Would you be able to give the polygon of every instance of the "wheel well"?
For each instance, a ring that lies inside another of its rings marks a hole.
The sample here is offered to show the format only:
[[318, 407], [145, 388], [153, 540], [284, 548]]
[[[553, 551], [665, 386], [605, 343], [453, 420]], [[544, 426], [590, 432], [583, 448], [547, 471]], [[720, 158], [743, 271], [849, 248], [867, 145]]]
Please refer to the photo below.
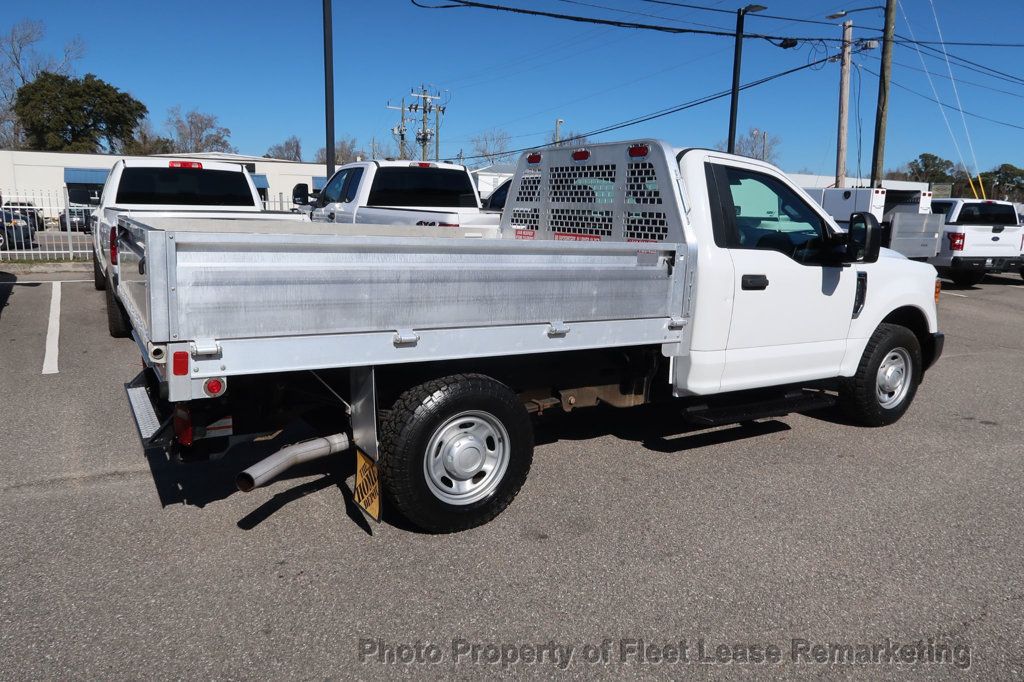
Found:
[[928, 368], [934, 360], [935, 351], [934, 338], [930, 332], [927, 319], [920, 309], [910, 306], [904, 306], [891, 312], [883, 319], [882, 323], [896, 324], [909, 329], [917, 338], [921, 347], [923, 368]]

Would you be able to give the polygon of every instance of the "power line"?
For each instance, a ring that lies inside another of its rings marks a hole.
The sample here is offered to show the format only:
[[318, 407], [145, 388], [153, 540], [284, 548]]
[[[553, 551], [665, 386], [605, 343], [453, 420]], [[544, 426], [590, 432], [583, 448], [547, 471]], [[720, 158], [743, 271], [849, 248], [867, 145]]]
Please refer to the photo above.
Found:
[[[995, 78], [1008, 81], [1018, 85], [1024, 85], [1024, 77], [1019, 76], [998, 70], [993, 68], [950, 53], [948, 53], [949, 58], [954, 60], [958, 66]], [[929, 56], [937, 59], [943, 56], [941, 50], [925, 44], [919, 44], [918, 46], [929, 52]], [[896, 44], [906, 47], [913, 42], [897, 35], [898, 40]]]
[[[975, 118], [1018, 130], [1024, 130], [1024, 125], [1006, 122], [988, 117], [965, 110], [964, 114]], [[952, 105], [945, 103], [893, 81], [892, 84], [910, 93], [933, 102], [939, 104], [943, 107], [956, 109]], [[866, 66], [862, 66], [863, 69], [874, 76], [878, 77], [880, 75]]]
[[[1024, 99], [1024, 94], [1010, 91], [971, 81], [965, 80], [962, 78], [957, 78], [959, 84], [972, 86], [1008, 95], [1019, 98]], [[909, 70], [915, 71], [921, 73], [928, 73], [925, 69], [901, 62], [893, 61], [893, 65]], [[862, 55], [876, 61], [880, 61], [880, 57], [867, 53]], [[949, 76], [939, 73], [932, 73], [932, 77], [937, 77], [949, 80]]]
[[[415, 6], [427, 9], [449, 9], [466, 7], [492, 10], [532, 16], [537, 16], [581, 23], [590, 23], [625, 28], [647, 30], [673, 34], [688, 34], [735, 38], [735, 31], [661, 26], [657, 25], [567, 14], [499, 5], [468, 0], [448, 0], [449, 4], [441, 5], [426, 5], [417, 0], [410, 0]], [[796, 36], [784, 36], [754, 33], [744, 33], [742, 37], [782, 41], [795, 38], [799, 40], [841, 43], [841, 38], [823, 38]]]
[[[735, 10], [731, 10], [670, 1], [671, 0], [641, 0], [647, 3], [693, 9], [735, 15]], [[836, 27], [835, 22], [829, 21], [790, 17], [766, 14], [759, 12], [755, 16], [760, 19], [766, 19], [827, 26]], [[884, 31], [880, 28], [862, 27], [858, 27], [859, 29], [881, 33]]]
[[[575, 140], [597, 136], [660, 118], [721, 99], [731, 95], [731, 89], [711, 94], [677, 105], [615, 123], [565, 139], [561, 140], [562, 144]], [[740, 90], [746, 90], [800, 71], [806, 70], [835, 58], [835, 55], [830, 55], [822, 59], [773, 74], [740, 86]], [[507, 151], [502, 153], [510, 155], [552, 146], [552, 142], [547, 144], [537, 145]], [[462, 157], [467, 160], [487, 158], [490, 154]]]

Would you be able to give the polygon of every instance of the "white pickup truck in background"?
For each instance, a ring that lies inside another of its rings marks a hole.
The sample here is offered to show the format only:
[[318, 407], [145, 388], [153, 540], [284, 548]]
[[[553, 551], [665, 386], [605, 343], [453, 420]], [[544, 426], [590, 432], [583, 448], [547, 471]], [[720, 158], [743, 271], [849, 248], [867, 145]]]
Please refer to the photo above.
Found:
[[1024, 248], [1024, 228], [1013, 204], [1004, 200], [955, 199], [933, 199], [932, 206], [933, 212], [944, 216], [944, 234], [938, 254], [930, 261], [941, 274], [961, 286], [972, 286], [980, 283], [986, 274], [1016, 271], [1022, 268], [1022, 252]]
[[[311, 220], [321, 222], [448, 227], [497, 227], [501, 216], [482, 211], [478, 193], [467, 167], [453, 164], [411, 161], [368, 161], [347, 164], [339, 168], [320, 192], [312, 205]], [[301, 206], [308, 201], [308, 186], [299, 185], [294, 189], [293, 202]]]
[[426, 530], [444, 533], [485, 523], [512, 502], [530, 470], [534, 440], [531, 413], [606, 405], [622, 408], [674, 400], [678, 421], [709, 426], [840, 405], [851, 421], [872, 427], [893, 423], [908, 410], [926, 370], [943, 352], [936, 311], [939, 290], [934, 267], [879, 247], [879, 223], [868, 213], [853, 214], [844, 231], [780, 170], [764, 162], [705, 149], [677, 148], [652, 139], [530, 152], [521, 157], [499, 228], [491, 238], [470, 227], [305, 223], [290, 231], [268, 220], [218, 221], [122, 215], [118, 230], [120, 268], [126, 273], [117, 284], [147, 368], [127, 390], [143, 441], [194, 456], [229, 436], [275, 432], [297, 417], [322, 436], [283, 447], [238, 475], [240, 490], [264, 484], [296, 463], [356, 448], [356, 503], [378, 518], [382, 503]]
[[94, 285], [97, 290], [106, 290], [108, 326], [112, 335], [125, 337], [130, 331], [116, 295], [116, 252], [111, 258], [111, 250], [116, 248], [116, 230], [119, 218], [126, 215], [156, 217], [178, 216], [196, 218], [260, 218], [294, 221], [308, 221], [308, 217], [292, 212], [266, 212], [250, 175], [242, 165], [204, 160], [151, 158], [117, 160], [108, 175], [97, 207], [92, 213], [93, 263]]

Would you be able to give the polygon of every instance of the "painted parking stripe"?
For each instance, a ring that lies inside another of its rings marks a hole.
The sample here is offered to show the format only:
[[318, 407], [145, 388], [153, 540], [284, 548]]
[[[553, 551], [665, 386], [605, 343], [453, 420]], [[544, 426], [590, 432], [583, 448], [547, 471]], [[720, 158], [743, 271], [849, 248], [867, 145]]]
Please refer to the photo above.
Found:
[[59, 337], [60, 329], [61, 282], [52, 282], [52, 291], [47, 332], [45, 351], [42, 374], [58, 374]]
[[942, 294], [944, 297], [945, 295], [959, 297], [968, 298], [968, 296], [963, 294], [955, 293], [953, 292], [943, 291]]

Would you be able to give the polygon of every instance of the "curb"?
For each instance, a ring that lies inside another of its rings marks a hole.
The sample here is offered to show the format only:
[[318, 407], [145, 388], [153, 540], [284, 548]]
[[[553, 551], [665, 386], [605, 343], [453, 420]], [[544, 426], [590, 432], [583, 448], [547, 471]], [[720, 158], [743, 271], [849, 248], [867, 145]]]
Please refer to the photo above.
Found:
[[92, 272], [92, 265], [90, 261], [78, 262], [51, 262], [29, 263], [21, 262], [13, 263], [0, 261], [0, 272], [5, 272], [13, 274], [38, 274], [53, 273], [76, 272]]

